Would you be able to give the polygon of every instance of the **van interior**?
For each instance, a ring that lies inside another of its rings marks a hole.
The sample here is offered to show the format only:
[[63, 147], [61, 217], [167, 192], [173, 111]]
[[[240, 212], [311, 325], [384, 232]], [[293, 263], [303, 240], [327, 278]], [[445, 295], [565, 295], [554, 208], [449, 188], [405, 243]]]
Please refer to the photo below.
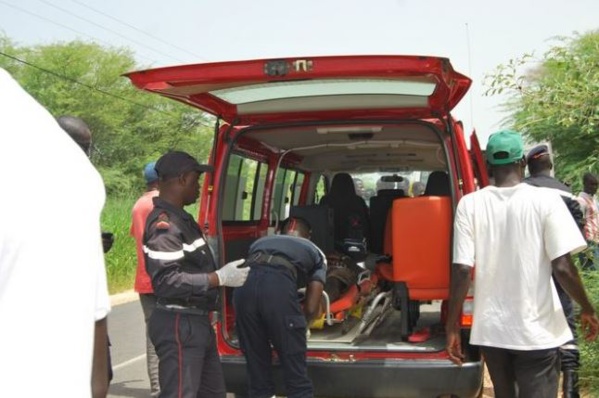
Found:
[[[443, 351], [445, 343], [443, 332], [444, 301], [448, 299], [449, 283], [451, 230], [456, 179], [452, 141], [454, 136], [446, 119], [376, 122], [367, 120], [330, 122], [314, 124], [272, 125], [232, 129], [225, 124], [221, 129], [229, 129], [234, 143], [229, 154], [223, 191], [221, 220], [224, 252], [227, 260], [244, 257], [251, 243], [260, 236], [276, 233], [280, 222], [291, 215], [305, 218], [312, 226], [312, 239], [327, 256], [330, 268], [338, 266], [339, 255], [348, 257], [360, 267], [358, 278], [341, 297], [332, 302], [323, 294], [323, 316], [312, 323], [308, 345], [309, 351], [379, 351], [433, 353]], [[369, 230], [358, 237], [341, 237], [334, 224], [341, 219], [334, 214], [348, 207], [350, 196], [356, 194], [367, 206]], [[345, 204], [324, 205], [323, 197], [330, 194], [337, 175], [351, 175], [352, 191], [340, 194]], [[222, 325], [224, 334], [231, 345], [236, 346], [233, 310], [230, 301], [231, 292], [226, 292], [226, 318]]]

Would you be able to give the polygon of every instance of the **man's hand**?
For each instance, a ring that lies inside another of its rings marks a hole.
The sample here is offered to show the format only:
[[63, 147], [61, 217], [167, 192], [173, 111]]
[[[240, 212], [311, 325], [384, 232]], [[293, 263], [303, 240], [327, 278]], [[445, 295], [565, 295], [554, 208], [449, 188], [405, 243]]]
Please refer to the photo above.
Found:
[[586, 340], [589, 341], [595, 341], [599, 332], [599, 320], [594, 312], [592, 313], [587, 313], [583, 311], [581, 314], [581, 328]]
[[459, 330], [457, 327], [449, 327], [449, 325], [446, 329], [446, 338], [447, 336], [446, 350], [449, 356], [449, 359], [454, 363], [460, 366], [462, 365], [464, 357], [461, 346], [461, 338]]
[[241, 267], [245, 263], [245, 259], [240, 259], [228, 263], [221, 268], [215, 272], [218, 278], [219, 286], [223, 286], [236, 287], [242, 286], [245, 282], [248, 276], [250, 269], [249, 267]]
[[114, 242], [114, 234], [109, 232], [103, 232], [101, 233], [103, 248], [103, 252], [106, 253], [110, 250]]

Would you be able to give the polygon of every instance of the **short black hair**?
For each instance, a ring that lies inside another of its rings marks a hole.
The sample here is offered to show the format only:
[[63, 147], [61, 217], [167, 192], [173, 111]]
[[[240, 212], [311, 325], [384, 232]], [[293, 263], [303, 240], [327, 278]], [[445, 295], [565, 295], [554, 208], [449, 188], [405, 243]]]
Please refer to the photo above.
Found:
[[583, 183], [587, 183], [596, 182], [598, 181], [597, 176], [590, 172], [586, 172], [583, 176]]
[[75, 116], [65, 115], [59, 117], [56, 119], [59, 125], [64, 131], [68, 133], [71, 138], [87, 153], [89, 152], [92, 140], [91, 131], [89, 127], [86, 122], [82, 119]]
[[286, 234], [292, 230], [297, 230], [306, 235], [310, 235], [311, 231], [311, 227], [309, 222], [303, 218], [299, 217], [289, 217], [281, 222], [281, 233]]

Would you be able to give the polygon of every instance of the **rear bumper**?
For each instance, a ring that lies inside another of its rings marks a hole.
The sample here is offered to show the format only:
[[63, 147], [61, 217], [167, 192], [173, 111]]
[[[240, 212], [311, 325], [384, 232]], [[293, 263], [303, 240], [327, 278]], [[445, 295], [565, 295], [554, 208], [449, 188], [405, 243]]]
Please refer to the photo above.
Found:
[[[482, 389], [483, 373], [483, 365], [481, 361], [465, 363], [461, 368], [445, 360], [372, 360], [349, 363], [341, 362], [328, 362], [309, 359], [309, 375], [313, 382], [316, 396], [331, 397], [361, 397], [376, 398], [397, 397], [434, 398], [445, 395], [451, 395], [462, 398], [476, 398]], [[245, 360], [240, 357], [221, 357], [228, 392], [243, 396], [247, 394]], [[277, 395], [284, 395], [281, 373], [279, 367], [275, 366], [275, 379], [277, 386]]]

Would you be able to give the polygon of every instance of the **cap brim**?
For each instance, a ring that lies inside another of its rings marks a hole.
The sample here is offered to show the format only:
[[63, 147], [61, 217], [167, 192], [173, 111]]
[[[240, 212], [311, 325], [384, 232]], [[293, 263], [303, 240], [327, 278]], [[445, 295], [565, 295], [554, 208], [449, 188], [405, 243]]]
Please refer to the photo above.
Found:
[[207, 172], [211, 172], [214, 170], [213, 166], [209, 165], [201, 164], [199, 164], [192, 169], [201, 173]]

